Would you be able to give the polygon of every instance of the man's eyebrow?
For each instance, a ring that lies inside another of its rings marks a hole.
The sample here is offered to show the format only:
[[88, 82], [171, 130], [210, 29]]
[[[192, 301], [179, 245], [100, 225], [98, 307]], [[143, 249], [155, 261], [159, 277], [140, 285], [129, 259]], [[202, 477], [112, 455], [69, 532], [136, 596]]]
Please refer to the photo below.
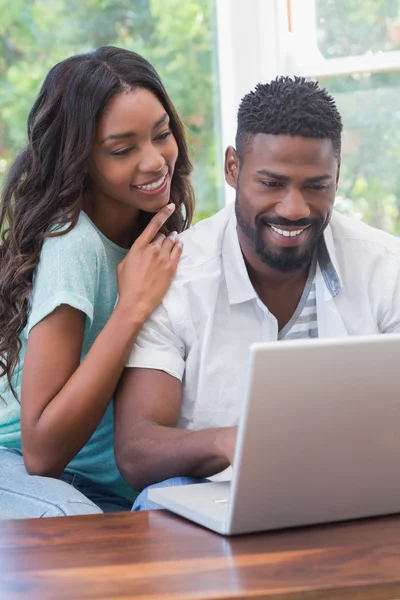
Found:
[[331, 180], [332, 178], [332, 176], [328, 174], [323, 174], [323, 175], [307, 178], [306, 181], [308, 183], [316, 183], [324, 181]]
[[288, 181], [289, 179], [289, 177], [271, 172], [265, 169], [261, 169], [256, 172], [257, 174], [262, 175], [281, 181]]
[[[257, 174], [269, 177], [276, 180], [286, 182], [284, 181], [289, 181], [289, 177], [279, 174], [274, 173], [265, 169], [261, 169], [256, 172]], [[318, 176], [312, 177], [305, 179], [306, 183], [316, 183], [324, 181], [331, 180], [332, 176], [328, 174], [324, 174]]]
[[[137, 137], [136, 133], [132, 131], [128, 131], [126, 132], [111, 134], [104, 139], [101, 143], [102, 144], [109, 140], [119, 140], [128, 138], [133, 137]], [[157, 121], [154, 125], [152, 129], [153, 131], [159, 127], [161, 125], [169, 119], [168, 114], [165, 112]]]

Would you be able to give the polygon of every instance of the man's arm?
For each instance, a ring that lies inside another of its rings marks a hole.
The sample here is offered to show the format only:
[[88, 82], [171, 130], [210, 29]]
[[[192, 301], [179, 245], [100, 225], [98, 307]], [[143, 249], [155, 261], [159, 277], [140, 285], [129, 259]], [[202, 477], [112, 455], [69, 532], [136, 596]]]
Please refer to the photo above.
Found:
[[222, 471], [232, 462], [236, 438], [236, 427], [207, 429], [199, 431], [192, 431], [177, 428], [181, 405], [181, 381], [161, 370], [142, 368], [126, 368], [120, 381], [115, 397], [115, 452], [117, 465], [123, 477], [135, 490], [139, 491], [151, 484], [176, 476], [208, 477]]

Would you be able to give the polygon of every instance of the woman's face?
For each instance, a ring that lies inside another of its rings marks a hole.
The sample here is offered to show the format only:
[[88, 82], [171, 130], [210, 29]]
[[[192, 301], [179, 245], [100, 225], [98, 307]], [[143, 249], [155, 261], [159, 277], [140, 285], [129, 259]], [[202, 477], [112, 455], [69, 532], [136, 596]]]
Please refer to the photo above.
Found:
[[178, 154], [178, 146], [169, 126], [169, 117], [161, 103], [154, 94], [143, 88], [119, 93], [110, 100], [98, 122], [88, 173], [91, 180], [91, 191], [92, 200], [110, 201], [130, 206], [135, 209], [150, 212], [156, 212], [168, 203], [170, 198], [171, 183]]

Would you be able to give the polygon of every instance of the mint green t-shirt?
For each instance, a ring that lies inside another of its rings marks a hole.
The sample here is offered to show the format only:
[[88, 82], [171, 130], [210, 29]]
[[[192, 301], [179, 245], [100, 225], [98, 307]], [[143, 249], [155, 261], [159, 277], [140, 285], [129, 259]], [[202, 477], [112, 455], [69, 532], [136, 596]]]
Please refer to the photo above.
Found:
[[[106, 238], [94, 225], [85, 213], [81, 212], [77, 225], [68, 234], [46, 239], [43, 245], [38, 266], [35, 273], [30, 312], [27, 325], [21, 336], [22, 346], [18, 370], [14, 372], [13, 380], [17, 395], [20, 395], [22, 372], [27, 341], [30, 330], [58, 306], [67, 304], [83, 312], [86, 317], [81, 361], [85, 357], [97, 336], [106, 324], [113, 310], [117, 297], [117, 283], [116, 268], [127, 252]], [[70, 472], [82, 475], [128, 498], [133, 497], [133, 492], [120, 476], [114, 459], [113, 430], [113, 407], [111, 398], [110, 403], [100, 424], [88, 442], [65, 469]], [[20, 416], [20, 406], [9, 388], [5, 376], [0, 381], [0, 446], [21, 449]]]

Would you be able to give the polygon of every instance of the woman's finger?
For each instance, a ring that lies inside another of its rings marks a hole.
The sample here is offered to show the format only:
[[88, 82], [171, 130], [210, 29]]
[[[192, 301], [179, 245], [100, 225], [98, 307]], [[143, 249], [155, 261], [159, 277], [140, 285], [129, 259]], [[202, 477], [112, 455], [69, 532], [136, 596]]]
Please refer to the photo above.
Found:
[[161, 249], [161, 248], [163, 245], [163, 243], [166, 238], [166, 237], [164, 234], [160, 233], [158, 233], [152, 243], [156, 246]]
[[178, 264], [180, 258], [183, 250], [183, 243], [179, 240], [177, 240], [171, 252], [170, 256], [172, 261]]
[[170, 233], [165, 239], [162, 246], [162, 251], [167, 255], [169, 255], [177, 241], [177, 238], [178, 234], [175, 230], [174, 232]]
[[141, 234], [136, 240], [134, 244], [135, 247], [143, 247], [151, 243], [167, 220], [175, 210], [175, 206], [172, 202], [159, 211], [151, 220], [147, 226]]

